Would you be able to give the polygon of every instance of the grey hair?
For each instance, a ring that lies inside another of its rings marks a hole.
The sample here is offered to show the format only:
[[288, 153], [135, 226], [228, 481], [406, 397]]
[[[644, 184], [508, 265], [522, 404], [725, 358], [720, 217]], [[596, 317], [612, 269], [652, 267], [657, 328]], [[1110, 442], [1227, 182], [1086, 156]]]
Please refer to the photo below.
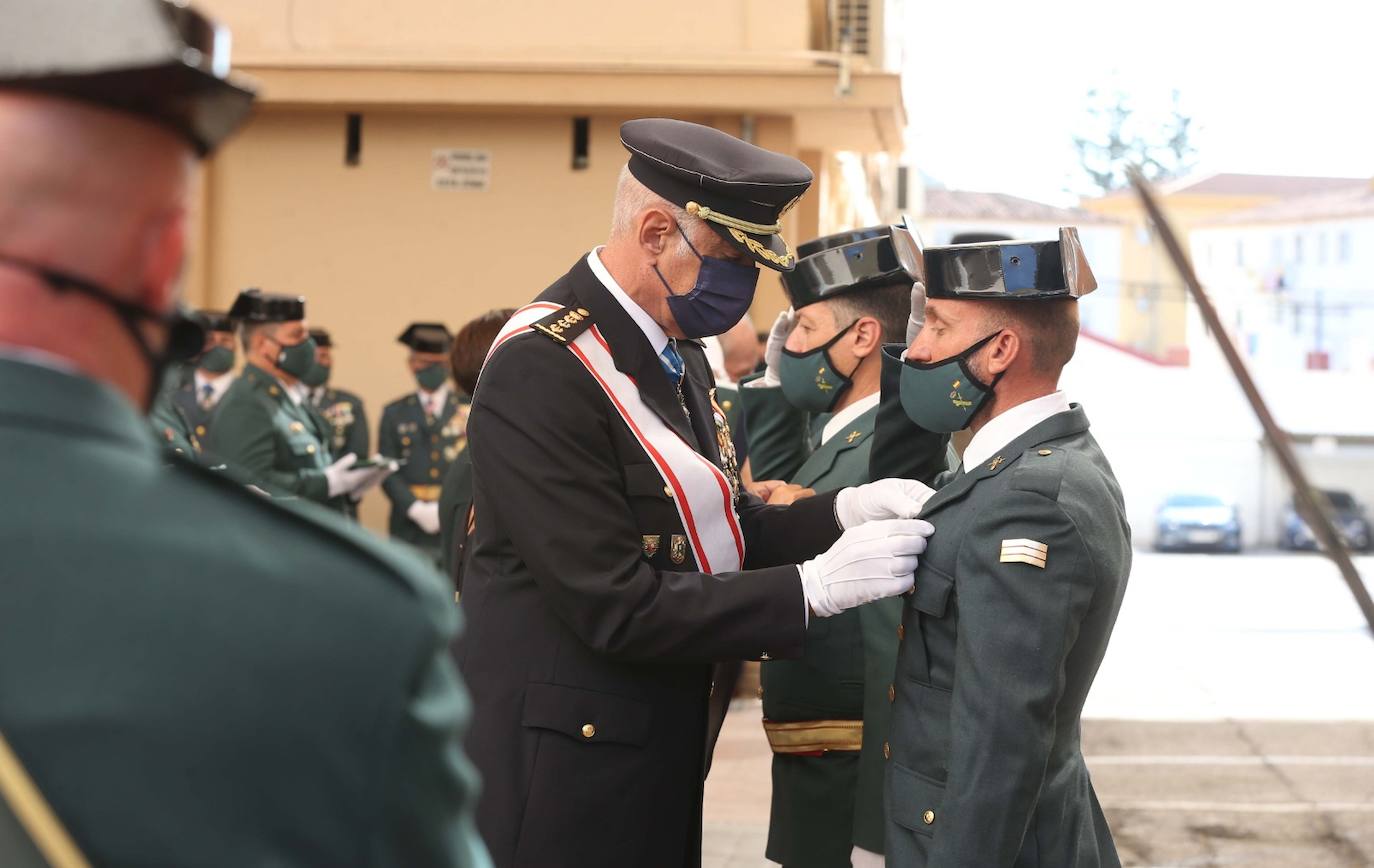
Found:
[[685, 233], [691, 224], [703, 222], [682, 208], [656, 194], [633, 176], [626, 165], [621, 171], [618, 178], [612, 217], [610, 237], [615, 239], [627, 236], [634, 232], [637, 219], [644, 210], [651, 208], [661, 209], [671, 214]]

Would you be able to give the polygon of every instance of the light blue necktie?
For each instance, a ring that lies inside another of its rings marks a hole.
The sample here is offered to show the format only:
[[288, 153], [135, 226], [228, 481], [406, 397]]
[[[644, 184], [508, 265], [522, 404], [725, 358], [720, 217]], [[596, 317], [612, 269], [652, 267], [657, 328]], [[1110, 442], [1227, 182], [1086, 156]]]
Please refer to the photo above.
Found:
[[675, 342], [671, 339], [659, 356], [660, 362], [675, 388], [679, 388], [685, 372], [685, 363], [675, 347]]

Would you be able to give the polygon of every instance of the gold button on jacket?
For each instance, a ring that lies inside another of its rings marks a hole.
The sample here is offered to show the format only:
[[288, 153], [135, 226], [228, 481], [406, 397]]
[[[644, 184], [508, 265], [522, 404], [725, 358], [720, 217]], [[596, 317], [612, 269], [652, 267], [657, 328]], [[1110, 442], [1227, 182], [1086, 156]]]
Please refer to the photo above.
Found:
[[594, 737], [596, 730], [595, 726], [590, 723], [582, 725], [581, 732], [584, 738], [590, 738]]

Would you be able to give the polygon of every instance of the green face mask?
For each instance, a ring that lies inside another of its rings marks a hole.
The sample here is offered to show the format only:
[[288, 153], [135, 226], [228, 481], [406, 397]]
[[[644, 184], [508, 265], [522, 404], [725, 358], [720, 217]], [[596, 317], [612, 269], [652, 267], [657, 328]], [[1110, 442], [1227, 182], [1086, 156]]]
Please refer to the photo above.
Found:
[[221, 374], [229, 371], [233, 367], [235, 359], [235, 353], [233, 349], [223, 346], [217, 345], [205, 352], [198, 363], [200, 369], [216, 374]]
[[316, 362], [308, 372], [300, 378], [303, 383], [311, 388], [316, 388], [324, 385], [328, 382], [331, 372], [331, 366], [322, 365]]
[[784, 349], [779, 368], [779, 376], [784, 396], [788, 402], [798, 409], [812, 413], [822, 413], [829, 412], [852, 383], [852, 374], [845, 375], [836, 370], [827, 352], [856, 324], [852, 323], [839, 332], [822, 346], [806, 352], [798, 353]]
[[313, 338], [308, 338], [301, 342], [293, 345], [278, 344], [281, 348], [278, 354], [276, 364], [284, 373], [301, 380], [311, 369], [315, 365], [316, 343]]
[[432, 393], [444, 384], [448, 376], [448, 371], [442, 363], [434, 363], [415, 372], [416, 381], [422, 390]]
[[991, 384], [985, 385], [974, 376], [968, 361], [975, 353], [999, 335], [999, 331], [980, 340], [961, 353], [944, 360], [925, 364], [904, 360], [899, 382], [900, 401], [908, 418], [927, 431], [937, 433], [951, 433], [965, 429], [990, 396], [1001, 375], [996, 376]]

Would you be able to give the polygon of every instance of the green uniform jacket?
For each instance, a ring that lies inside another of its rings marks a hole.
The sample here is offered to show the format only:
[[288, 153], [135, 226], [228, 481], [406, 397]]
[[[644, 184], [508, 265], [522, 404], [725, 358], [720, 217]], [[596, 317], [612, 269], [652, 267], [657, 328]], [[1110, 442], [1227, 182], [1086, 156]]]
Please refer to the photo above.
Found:
[[[882, 744], [886, 741], [890, 711], [887, 689], [894, 673], [901, 600], [878, 601], [825, 619], [813, 619], [807, 631], [803, 658], [795, 661], [768, 661], [761, 669], [764, 717], [771, 721], [811, 721], [837, 719], [863, 719], [861, 751], [832, 751], [819, 756], [776, 754], [773, 761], [773, 796], [767, 857], [790, 868], [829, 868], [848, 865], [853, 845], [881, 854], [884, 848]], [[869, 482], [870, 446], [879, 407], [872, 407], [815, 450], [830, 414], [810, 418], [787, 402], [780, 388], [741, 388], [753, 466], [769, 474], [758, 479], [782, 479], [824, 492]], [[929, 463], [930, 470], [944, 469], [944, 444], [931, 440], [926, 447], [940, 460]]]
[[155, 439], [162, 448], [176, 454], [182, 455], [191, 460], [200, 460], [201, 452], [201, 441], [197, 436], [193, 425], [175, 400], [171, 389], [163, 389], [158, 394], [149, 413], [148, 421], [154, 433]]
[[441, 540], [439, 534], [427, 534], [408, 517], [407, 512], [416, 499], [411, 486], [433, 488], [435, 495], [426, 499], [437, 501], [439, 489], [449, 466], [467, 446], [467, 420], [470, 406], [466, 397], [461, 397], [450, 389], [442, 413], [434, 418], [427, 417], [416, 394], [412, 393], [390, 403], [384, 408], [379, 429], [379, 450], [383, 456], [404, 460], [402, 467], [383, 482], [383, 488], [392, 505], [389, 526], [391, 536], [422, 548], [439, 561]]
[[329, 387], [311, 392], [311, 404], [328, 425], [331, 454], [338, 458], [351, 453], [361, 460], [370, 457], [369, 448], [370, 435], [366, 412], [361, 399], [354, 393], [340, 389]]
[[[294, 495], [323, 503], [328, 502], [328, 484], [324, 471], [333, 461], [329, 433], [323, 430], [320, 418], [307, 406], [295, 403], [275, 377], [252, 364], [248, 364], [220, 401], [214, 414], [207, 449], [226, 464], [230, 473], [240, 480], [258, 485], [274, 495]], [[343, 498], [337, 498], [332, 505], [340, 508]]]
[[[1109, 464], [1089, 432], [1085, 413], [1076, 405], [1021, 434], [982, 464], [946, 475], [921, 515], [936, 527], [916, 573], [914, 593], [905, 598], [886, 784], [888, 864], [919, 868], [1116, 868], [1121, 865], [1080, 750], [1081, 709], [1105, 651], [1124, 594], [1131, 561], [1130, 535], [1120, 491]], [[887, 458], [901, 463], [902, 444], [922, 435], [901, 413], [897, 392], [885, 391], [873, 452], [873, 474], [888, 474]]]
[[446, 650], [458, 618], [443, 580], [416, 560], [309, 503], [278, 504], [187, 462], [166, 463], [147, 435], [146, 422], [114, 391], [93, 381], [25, 363], [0, 360], [0, 552], [0, 729], [92, 864], [100, 866], [484, 866], [490, 864], [473, 830], [474, 777], [460, 745], [470, 706]]

